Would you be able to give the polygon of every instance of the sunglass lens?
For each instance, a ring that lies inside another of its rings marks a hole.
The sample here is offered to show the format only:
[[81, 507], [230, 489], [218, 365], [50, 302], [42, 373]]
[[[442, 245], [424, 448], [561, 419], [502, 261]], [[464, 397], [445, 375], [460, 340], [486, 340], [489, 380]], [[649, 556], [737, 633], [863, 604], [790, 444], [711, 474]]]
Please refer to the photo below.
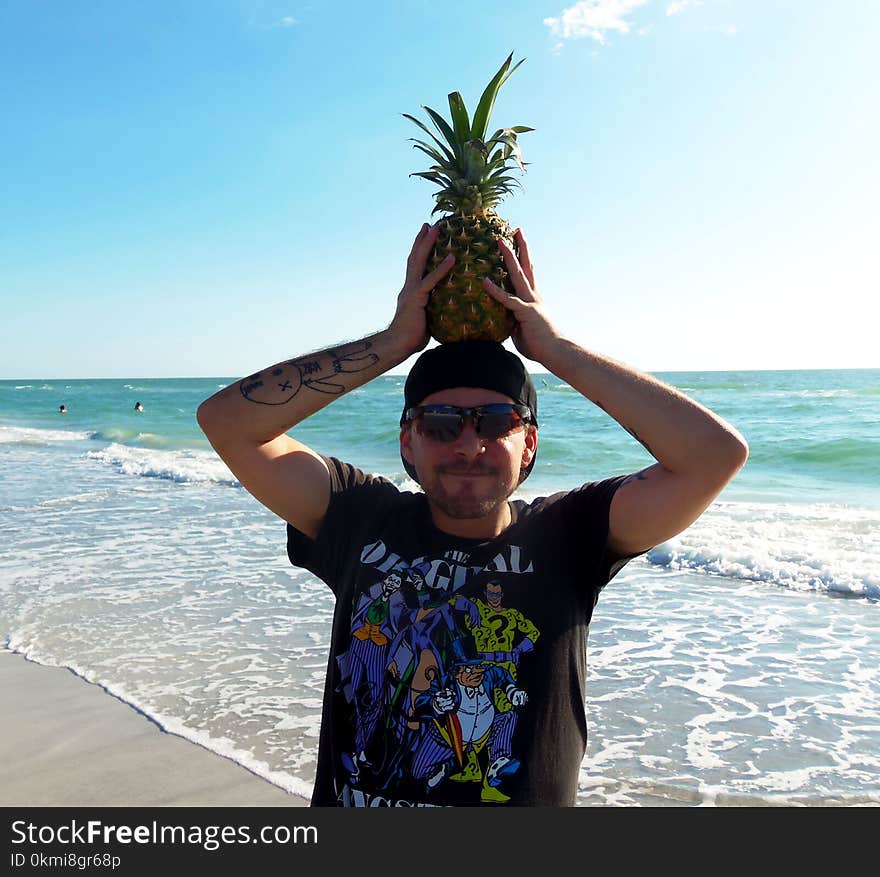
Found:
[[462, 417], [458, 414], [427, 411], [422, 413], [417, 420], [420, 434], [435, 441], [448, 442], [452, 441], [460, 435], [462, 430]]
[[478, 434], [485, 439], [494, 440], [506, 435], [513, 430], [515, 426], [519, 421], [518, 416], [513, 412], [498, 413], [492, 412], [487, 412], [480, 415]]

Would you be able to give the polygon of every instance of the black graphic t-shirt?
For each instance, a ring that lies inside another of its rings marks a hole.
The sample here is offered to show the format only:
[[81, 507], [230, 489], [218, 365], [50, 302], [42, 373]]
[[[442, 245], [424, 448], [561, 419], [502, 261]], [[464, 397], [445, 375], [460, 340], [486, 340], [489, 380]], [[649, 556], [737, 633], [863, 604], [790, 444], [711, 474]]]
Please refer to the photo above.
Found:
[[328, 584], [336, 598], [313, 806], [573, 805], [579, 766], [585, 753], [587, 734], [585, 711], [586, 641], [589, 622], [600, 590], [628, 561], [606, 551], [610, 502], [624, 475], [530, 502], [511, 501], [512, 523], [500, 537], [484, 541], [454, 537], [435, 528], [424, 493], [402, 492], [390, 482], [332, 458], [325, 458], [331, 473], [332, 500], [315, 541], [288, 525], [288, 556], [294, 565], [306, 568]]

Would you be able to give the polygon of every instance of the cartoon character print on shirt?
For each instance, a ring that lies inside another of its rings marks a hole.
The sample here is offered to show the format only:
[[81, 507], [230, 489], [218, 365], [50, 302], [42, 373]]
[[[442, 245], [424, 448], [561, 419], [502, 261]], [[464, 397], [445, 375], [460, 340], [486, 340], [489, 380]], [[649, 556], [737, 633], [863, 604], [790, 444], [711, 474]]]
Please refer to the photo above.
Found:
[[528, 702], [528, 693], [517, 685], [517, 670], [523, 658], [533, 651], [540, 632], [520, 611], [504, 604], [504, 577], [533, 573], [518, 546], [508, 546], [487, 565], [468, 565], [469, 556], [461, 551], [445, 552], [444, 557], [407, 562], [379, 542], [364, 547], [360, 559], [374, 581], [354, 600], [349, 650], [337, 657], [341, 681], [337, 689], [353, 708], [353, 746], [340, 757], [349, 781], [340, 796], [363, 805], [379, 794], [384, 800], [444, 801], [452, 790], [474, 802], [503, 803], [510, 799], [504, 787], [518, 772], [522, 764], [515, 754], [515, 733], [520, 712]]
[[[492, 578], [486, 584], [484, 593], [485, 601], [477, 597], [475, 601], [480, 613], [480, 624], [473, 631], [475, 642], [481, 658], [485, 661], [497, 664], [508, 671], [515, 681], [517, 677], [517, 670], [522, 656], [532, 651], [540, 634], [535, 625], [516, 609], [503, 605], [504, 595], [503, 582], [498, 578]], [[508, 711], [511, 707], [509, 700], [502, 696], [495, 705], [500, 711]]]

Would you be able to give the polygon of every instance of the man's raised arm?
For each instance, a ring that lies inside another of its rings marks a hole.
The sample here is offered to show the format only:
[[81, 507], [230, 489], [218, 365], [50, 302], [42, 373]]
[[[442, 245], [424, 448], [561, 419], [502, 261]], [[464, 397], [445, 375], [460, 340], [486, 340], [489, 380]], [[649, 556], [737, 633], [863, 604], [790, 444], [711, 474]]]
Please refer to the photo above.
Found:
[[513, 340], [522, 354], [538, 362], [605, 411], [645, 447], [658, 463], [628, 477], [616, 492], [611, 503], [608, 546], [621, 555], [638, 554], [679, 533], [696, 520], [745, 463], [749, 446], [737, 430], [717, 415], [675, 389], [649, 375], [589, 351], [562, 337], [548, 320], [535, 281], [527, 245], [521, 233], [517, 232], [518, 258], [502, 241], [500, 245], [517, 294], [508, 294], [490, 282], [485, 283], [487, 290], [510, 309], [518, 321]]
[[198, 423], [220, 457], [250, 493], [273, 512], [310, 537], [316, 536], [330, 500], [329, 472], [319, 454], [285, 433], [342, 395], [387, 372], [427, 344], [425, 308], [430, 291], [453, 265], [451, 257], [423, 279], [426, 262], [437, 236], [436, 227], [425, 224], [417, 235], [407, 263], [406, 280], [398, 297], [396, 315], [387, 329], [361, 340], [339, 345], [277, 364], [225, 387], [200, 405], [197, 414]]

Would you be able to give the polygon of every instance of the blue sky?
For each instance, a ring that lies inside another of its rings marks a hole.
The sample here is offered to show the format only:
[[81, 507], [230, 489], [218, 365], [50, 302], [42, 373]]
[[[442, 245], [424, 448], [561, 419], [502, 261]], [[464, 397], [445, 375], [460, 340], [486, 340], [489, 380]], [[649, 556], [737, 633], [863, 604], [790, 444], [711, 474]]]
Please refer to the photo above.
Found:
[[447, 93], [459, 90], [470, 109], [509, 52], [527, 60], [500, 91], [492, 126], [534, 126], [520, 141], [529, 170], [498, 212], [525, 230], [551, 317], [568, 336], [589, 348], [647, 370], [879, 367], [880, 268], [873, 250], [880, 235], [880, 116], [878, 108], [880, 4], [873, 0], [663, 0], [589, 0], [585, 2], [293, 2], [289, 0], [220, 0], [216, 2], [8, 0], [0, 5], [0, 160], [5, 171], [0, 186], [0, 378], [238, 376], [290, 357], [381, 330], [391, 320], [412, 239], [434, 205], [431, 184], [410, 175], [429, 161], [407, 139], [420, 133], [401, 113], [423, 117], [422, 104], [447, 114]]

